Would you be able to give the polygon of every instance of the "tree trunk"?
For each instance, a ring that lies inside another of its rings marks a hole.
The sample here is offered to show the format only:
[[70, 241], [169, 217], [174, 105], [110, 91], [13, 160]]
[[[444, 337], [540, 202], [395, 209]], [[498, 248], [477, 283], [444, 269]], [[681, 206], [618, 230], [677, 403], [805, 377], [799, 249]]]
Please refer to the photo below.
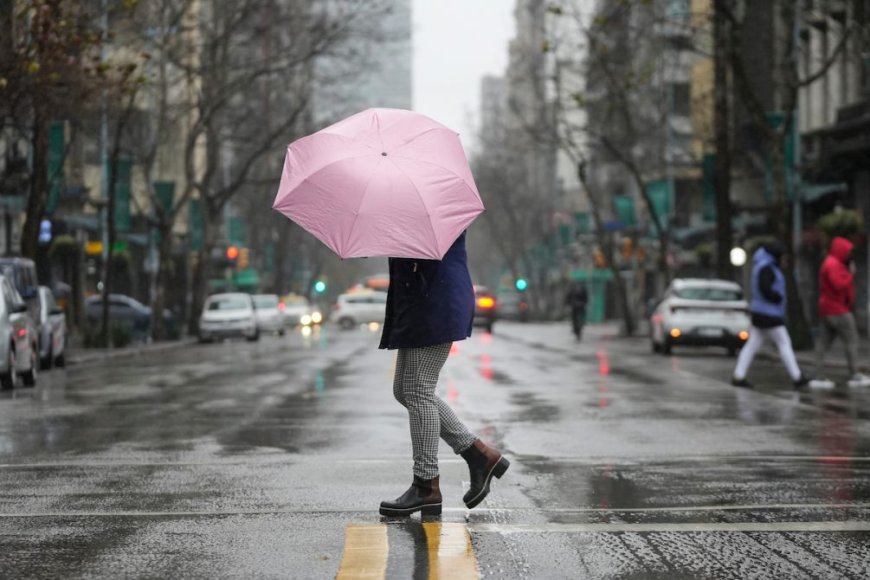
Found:
[[156, 341], [167, 339], [167, 331], [162, 314], [165, 307], [165, 299], [168, 282], [168, 275], [172, 249], [171, 230], [171, 224], [160, 223], [159, 230], [160, 239], [158, 245], [158, 251], [155, 294], [153, 298], [151, 318], [152, 339]]
[[31, 183], [31, 190], [27, 200], [26, 219], [23, 229], [21, 241], [21, 252], [24, 256], [35, 260], [38, 247], [40, 226], [44, 214], [48, 182], [48, 131], [47, 114], [38, 96], [34, 111], [32, 145], [33, 149]]
[[201, 249], [198, 253], [196, 266], [194, 269], [193, 290], [189, 323], [189, 334], [198, 334], [198, 321], [208, 293], [208, 282], [210, 278], [212, 251], [216, 243], [217, 226], [221, 212], [222, 207], [213, 207], [206, 198], [201, 198], [203, 209], [202, 213], [203, 225], [203, 244]]
[[796, 277], [796, 271], [798, 267], [798, 258], [792, 245], [793, 229], [793, 209], [788, 197], [788, 189], [785, 160], [783, 148], [783, 132], [773, 130], [774, 137], [769, 145], [771, 168], [775, 192], [772, 217], [777, 238], [781, 241], [785, 249], [782, 269], [785, 277], [787, 294], [787, 314], [788, 326], [795, 349], [806, 349], [812, 347], [812, 338], [808, 322], [806, 318]]
[[730, 93], [728, 63], [729, 54], [728, 41], [728, 21], [723, 13], [723, 8], [720, 2], [716, 2], [713, 17], [714, 39], [714, 98], [715, 158], [714, 181], [716, 213], [717, 253], [717, 274], [720, 279], [733, 280], [734, 273], [730, 258], [730, 251], [733, 245], [731, 218], [732, 211], [730, 197], [731, 158], [730, 135], [730, 116], [729, 97]]
[[615, 262], [612, 244], [608, 241], [597, 201], [586, 179], [585, 167], [581, 162], [578, 166], [578, 177], [586, 190], [596, 228], [596, 237], [610, 269], [614, 276], [614, 284], [617, 302], [624, 320], [624, 331], [627, 336], [633, 335], [635, 331], [635, 323], [629, 305], [626, 287]]

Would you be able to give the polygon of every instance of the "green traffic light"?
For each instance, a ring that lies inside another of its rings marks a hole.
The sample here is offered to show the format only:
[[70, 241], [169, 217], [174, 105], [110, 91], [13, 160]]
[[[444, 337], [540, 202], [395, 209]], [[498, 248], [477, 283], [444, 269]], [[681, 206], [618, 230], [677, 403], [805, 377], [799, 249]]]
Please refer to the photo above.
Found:
[[318, 280], [314, 285], [314, 289], [317, 293], [321, 293], [325, 291], [326, 289], [326, 283], [320, 280]]
[[517, 290], [522, 291], [526, 290], [527, 286], [528, 285], [526, 280], [522, 278], [520, 278], [515, 281], [515, 286]]

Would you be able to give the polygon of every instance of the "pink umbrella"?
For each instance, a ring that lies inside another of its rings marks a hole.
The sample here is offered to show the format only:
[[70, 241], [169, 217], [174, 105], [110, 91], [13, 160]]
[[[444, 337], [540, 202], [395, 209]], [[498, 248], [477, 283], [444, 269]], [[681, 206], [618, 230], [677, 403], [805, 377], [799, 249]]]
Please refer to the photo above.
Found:
[[456, 239], [484, 209], [458, 136], [455, 132], [423, 115], [400, 109], [368, 109], [290, 144], [288, 148], [282, 177], [273, 207], [314, 235], [342, 258], [382, 256], [441, 259]]

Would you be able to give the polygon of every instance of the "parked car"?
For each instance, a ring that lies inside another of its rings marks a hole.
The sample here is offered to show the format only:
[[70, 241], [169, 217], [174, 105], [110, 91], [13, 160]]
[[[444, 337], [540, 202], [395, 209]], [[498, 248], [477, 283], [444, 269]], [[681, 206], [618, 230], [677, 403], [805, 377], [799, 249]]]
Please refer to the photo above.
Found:
[[29, 313], [34, 323], [38, 324], [39, 316], [38, 282], [35, 262], [31, 259], [20, 257], [1, 257], [0, 262], [0, 274], [6, 277], [27, 305]]
[[49, 369], [53, 365], [60, 367], [65, 366], [65, 350], [67, 329], [65, 313], [57, 304], [51, 290], [45, 286], [39, 286], [38, 290], [39, 304], [39, 355], [42, 369]]
[[257, 322], [253, 298], [249, 294], [241, 293], [221, 293], [207, 297], [199, 322], [198, 338], [200, 342], [209, 342], [217, 338], [243, 337], [250, 341], [255, 341], [259, 339], [260, 334]]
[[275, 332], [283, 336], [285, 333], [285, 319], [284, 314], [279, 307], [280, 303], [278, 296], [274, 294], [258, 294], [252, 296], [258, 328], [261, 332]]
[[751, 323], [748, 313], [748, 305], [738, 284], [730, 281], [713, 279], [674, 279], [653, 311], [650, 320], [652, 348], [654, 352], [670, 353], [673, 346], [723, 346], [733, 356], [748, 338]]
[[349, 330], [363, 324], [376, 323], [380, 324], [384, 322], [387, 297], [387, 293], [373, 290], [369, 291], [363, 290], [339, 295], [331, 313], [330, 320], [339, 325], [340, 329]]
[[281, 300], [281, 305], [285, 320], [285, 324], [292, 327], [317, 325], [321, 323], [323, 318], [320, 310], [313, 306], [306, 297], [294, 294], [287, 294]]
[[498, 317], [498, 309], [497, 302], [494, 295], [484, 286], [475, 285], [474, 288], [475, 299], [474, 326], [484, 327], [487, 332], [492, 333], [494, 324]]
[[[148, 306], [129, 296], [121, 294], [109, 294], [109, 319], [114, 324], [120, 324], [128, 326], [132, 332], [134, 340], [146, 340], [150, 333], [151, 315], [152, 309]], [[89, 325], [98, 326], [102, 320], [102, 295], [98, 294], [87, 298], [85, 302], [85, 312]], [[164, 323], [171, 337], [178, 331], [175, 316], [171, 310], [164, 308], [163, 315]]]
[[39, 362], [38, 332], [34, 321], [29, 314], [27, 305], [7, 277], [0, 275], [0, 388], [11, 389], [18, 386], [19, 379], [23, 379], [25, 385], [32, 386], [36, 384]]

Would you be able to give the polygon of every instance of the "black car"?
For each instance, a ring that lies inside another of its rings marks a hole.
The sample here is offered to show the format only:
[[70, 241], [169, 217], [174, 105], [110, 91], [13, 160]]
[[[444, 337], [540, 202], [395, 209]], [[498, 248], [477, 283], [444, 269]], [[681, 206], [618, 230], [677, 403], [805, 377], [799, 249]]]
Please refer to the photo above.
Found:
[[495, 297], [486, 287], [474, 285], [475, 301], [474, 326], [480, 327], [484, 327], [486, 331], [492, 333], [494, 324], [498, 317], [497, 303]]

